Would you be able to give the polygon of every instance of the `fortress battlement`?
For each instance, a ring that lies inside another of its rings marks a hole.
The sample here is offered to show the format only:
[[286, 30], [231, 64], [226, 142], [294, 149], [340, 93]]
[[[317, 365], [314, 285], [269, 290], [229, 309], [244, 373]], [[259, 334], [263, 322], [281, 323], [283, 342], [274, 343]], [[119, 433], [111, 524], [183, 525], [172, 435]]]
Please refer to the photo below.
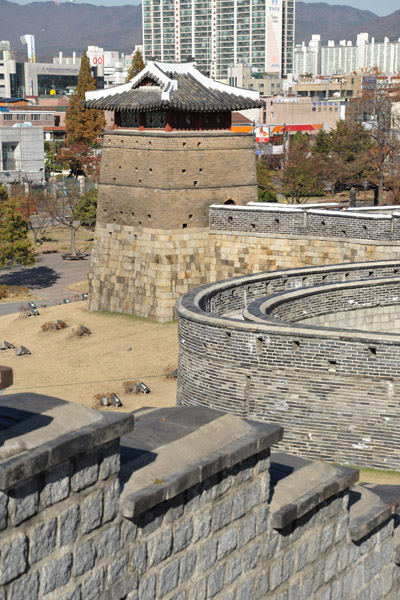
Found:
[[400, 487], [357, 484], [358, 472], [351, 468], [333, 466], [270, 451], [284, 434], [280, 425], [251, 422], [202, 407], [176, 407], [161, 409], [142, 409], [133, 414], [96, 411], [47, 396], [27, 393], [1, 396], [0, 501], [1, 552], [0, 557], [0, 594], [7, 600], [25, 599], [80, 600], [209, 600], [265, 600], [280, 597], [315, 600], [335, 595], [343, 600], [369, 597], [373, 589], [376, 599], [397, 600], [400, 589], [399, 542], [395, 525], [400, 502]]

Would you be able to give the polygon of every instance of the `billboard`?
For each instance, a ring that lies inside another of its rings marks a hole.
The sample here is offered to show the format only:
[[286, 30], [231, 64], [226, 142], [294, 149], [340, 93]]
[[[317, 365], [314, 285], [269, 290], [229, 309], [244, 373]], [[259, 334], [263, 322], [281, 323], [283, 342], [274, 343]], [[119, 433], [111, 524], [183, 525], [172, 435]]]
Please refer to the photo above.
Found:
[[267, 0], [266, 7], [266, 41], [265, 52], [266, 50], [265, 64], [266, 70], [271, 73], [281, 73], [282, 42], [282, 0]]

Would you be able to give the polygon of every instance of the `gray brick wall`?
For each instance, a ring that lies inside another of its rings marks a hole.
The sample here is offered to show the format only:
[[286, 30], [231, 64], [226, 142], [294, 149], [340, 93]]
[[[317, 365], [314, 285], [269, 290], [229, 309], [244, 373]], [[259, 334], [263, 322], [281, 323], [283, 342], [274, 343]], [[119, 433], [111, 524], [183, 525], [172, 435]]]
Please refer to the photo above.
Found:
[[345, 211], [324, 211], [316, 209], [306, 210], [302, 209], [263, 207], [261, 203], [259, 207], [211, 206], [209, 211], [210, 221], [210, 232], [230, 232], [234, 233], [243, 232], [257, 234], [295, 235], [308, 237], [371, 240], [396, 241], [400, 239], [400, 213], [375, 215], [367, 214], [357, 214]]
[[[280, 287], [288, 289], [321, 281], [356, 278], [358, 274], [369, 279], [398, 271], [398, 262], [388, 262], [307, 269], [254, 275], [199, 288], [183, 297], [178, 304], [180, 350], [179, 355], [178, 404], [206, 406], [252, 419], [285, 424], [285, 436], [280, 446], [288, 451], [309, 457], [347, 464], [397, 469], [400, 440], [397, 425], [399, 413], [394, 400], [400, 392], [400, 339], [394, 335], [321, 330], [308, 326], [272, 323], [263, 320], [247, 323], [228, 316], [239, 312], [259, 295], [262, 299], [269, 290], [277, 291]], [[368, 285], [368, 290], [379, 290], [379, 286]], [[380, 301], [388, 301], [384, 294]]]

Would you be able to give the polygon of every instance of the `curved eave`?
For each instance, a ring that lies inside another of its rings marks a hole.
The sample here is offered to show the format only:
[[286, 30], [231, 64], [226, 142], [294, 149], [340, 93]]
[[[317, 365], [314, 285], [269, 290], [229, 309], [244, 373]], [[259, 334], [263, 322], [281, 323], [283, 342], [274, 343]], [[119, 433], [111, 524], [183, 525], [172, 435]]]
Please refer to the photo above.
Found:
[[178, 102], [165, 101], [150, 103], [145, 105], [137, 106], [118, 104], [111, 102], [106, 97], [104, 100], [84, 101], [83, 104], [85, 108], [89, 109], [106, 110], [119, 112], [124, 111], [136, 112], [153, 111], [163, 109], [168, 109], [185, 112], [202, 112], [206, 113], [213, 112], [231, 112], [259, 108], [261, 108], [266, 104], [262, 101], [254, 101], [252, 100], [239, 102], [223, 105], [216, 106], [210, 105], [204, 105], [201, 103], [195, 103], [189, 106]]

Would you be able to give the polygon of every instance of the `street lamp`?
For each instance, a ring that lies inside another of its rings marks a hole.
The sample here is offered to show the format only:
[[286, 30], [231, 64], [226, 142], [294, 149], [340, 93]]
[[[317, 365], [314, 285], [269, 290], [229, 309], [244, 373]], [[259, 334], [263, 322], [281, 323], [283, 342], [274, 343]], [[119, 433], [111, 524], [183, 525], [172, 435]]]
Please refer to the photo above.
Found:
[[364, 203], [366, 206], [366, 194], [368, 187], [368, 182], [365, 178], [363, 182], [364, 194]]

